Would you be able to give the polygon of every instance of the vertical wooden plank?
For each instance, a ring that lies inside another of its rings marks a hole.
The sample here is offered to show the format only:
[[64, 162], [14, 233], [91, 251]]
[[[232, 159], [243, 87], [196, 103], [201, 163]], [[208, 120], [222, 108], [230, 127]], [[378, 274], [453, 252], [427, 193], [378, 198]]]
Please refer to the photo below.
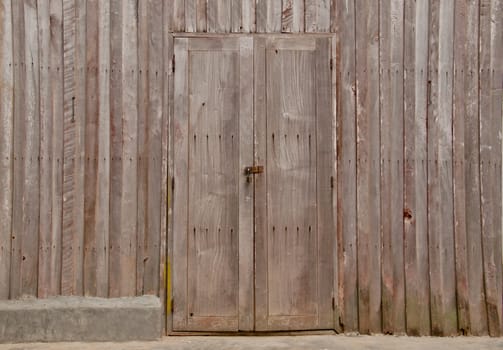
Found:
[[0, 227], [3, 227], [0, 231], [0, 300], [9, 299], [10, 262], [11, 258], [12, 203], [13, 185], [13, 137], [14, 113], [13, 109], [14, 99], [14, 69], [15, 63], [13, 60], [13, 8], [10, 0], [4, 0], [0, 2], [0, 171], [3, 175], [0, 179]]
[[340, 0], [336, 3], [337, 8], [339, 28], [337, 35], [337, 50], [339, 54], [337, 62], [337, 80], [339, 84], [337, 91], [338, 106], [337, 143], [337, 160], [338, 164], [337, 171], [337, 205], [338, 209], [337, 222], [338, 245], [339, 257], [338, 263], [339, 273], [339, 304], [341, 308], [342, 319], [341, 326], [345, 332], [353, 332], [358, 330], [358, 302], [357, 283], [357, 254], [356, 213], [356, 105], [355, 95], [356, 91], [355, 72], [355, 12], [354, 1], [346, 1]]
[[305, 0], [305, 32], [330, 32], [331, 0]]
[[281, 1], [275, 0], [256, 0], [256, 31], [260, 33], [264, 33], [281, 32], [281, 21], [282, 5]]
[[171, 32], [185, 32], [185, 0], [173, 0], [172, 2], [171, 13], [169, 27]]
[[230, 7], [231, 5], [231, 32], [236, 33], [238, 33], [242, 31], [242, 0], [231, 0]]
[[[261, 165], [266, 164], [267, 155], [266, 150], [267, 139], [266, 84], [266, 38], [257, 36], [254, 40], [254, 120], [253, 124], [254, 136], [254, 164]], [[255, 205], [254, 216], [255, 230], [255, 262], [254, 267], [255, 271], [267, 271], [267, 261], [258, 258], [267, 251], [267, 242], [265, 234], [256, 234], [267, 231], [267, 210], [266, 205]], [[263, 323], [268, 312], [266, 303], [256, 302], [262, 300], [267, 300], [267, 288], [255, 288], [255, 329]], [[265, 203], [267, 184], [267, 176], [260, 175], [255, 177], [254, 182], [255, 203]], [[255, 286], [262, 284], [265, 285], [266, 276], [255, 274]]]
[[431, 99], [428, 112], [428, 218], [431, 294], [431, 311], [432, 331], [433, 335], [452, 335], [457, 333], [457, 319], [454, 250], [452, 162], [452, 93], [453, 65], [454, 1], [443, 1], [439, 3], [432, 3], [430, 31], [430, 61]]
[[230, 32], [231, 24], [231, 0], [216, 0], [207, 2], [207, 18], [208, 32], [218, 33], [225, 32]]
[[251, 33], [255, 32], [256, 28], [255, 9], [255, 0], [241, 0], [242, 20], [242, 32], [247, 33]]
[[332, 199], [331, 208], [332, 208], [333, 232], [334, 238], [332, 247], [334, 260], [333, 264], [334, 268], [333, 274], [334, 278], [333, 283], [334, 328], [337, 333], [342, 333], [341, 324], [341, 311], [342, 305], [339, 304], [340, 299], [339, 278], [339, 247], [338, 240], [339, 234], [337, 230], [338, 214], [338, 185], [337, 187], [338, 179], [337, 144], [338, 140], [337, 129], [337, 125], [340, 115], [339, 117], [338, 111], [339, 97], [337, 93], [338, 80], [337, 68], [333, 63], [338, 61], [339, 54], [337, 42], [337, 36], [336, 34], [331, 37], [331, 77], [332, 89], [331, 93], [332, 99], [332, 118], [331, 122], [332, 136], [332, 161], [333, 165], [332, 170], [332, 182], [331, 187]]
[[357, 182], [356, 186], [357, 192], [357, 227], [358, 295], [359, 331], [364, 334], [381, 333], [381, 262], [380, 249], [381, 245], [380, 192], [380, 177], [379, 156], [380, 152], [379, 97], [379, 47], [377, 38], [379, 34], [378, 15], [379, 9], [378, 2], [368, 2], [364, 0], [357, 0], [355, 4], [356, 32], [356, 122]]
[[197, 0], [196, 7], [196, 31], [199, 32], [206, 32], [207, 30], [207, 0]]
[[478, 42], [479, 30], [478, 21], [479, 1], [474, 1], [456, 3], [455, 21], [454, 58], [453, 134], [454, 180], [454, 200], [456, 259], [456, 271], [458, 322], [458, 329], [461, 334], [467, 334], [480, 335], [487, 334], [487, 317], [483, 279], [483, 267], [481, 245], [480, 199], [478, 123]]
[[85, 147], [84, 190], [84, 268], [83, 272], [84, 296], [95, 296], [97, 292], [97, 255], [96, 236], [97, 234], [95, 225], [96, 221], [96, 197], [98, 193], [96, 184], [98, 180], [97, 174], [98, 154], [98, 111], [100, 103], [98, 93], [98, 52], [99, 35], [98, 20], [98, 2], [95, 0], [89, 0], [85, 2], [86, 7], [85, 28], [85, 60], [83, 63], [83, 69], [85, 72], [85, 130], [84, 143]]
[[174, 164], [173, 175], [176, 182], [173, 193], [173, 200], [176, 204], [173, 208], [173, 213], [172, 217], [181, 218], [173, 221], [173, 259], [179, 263], [173, 271], [173, 285], [178, 286], [173, 291], [173, 298], [177, 301], [174, 306], [173, 323], [173, 330], [182, 329], [187, 325], [186, 315], [187, 299], [187, 284], [182, 282], [186, 279], [185, 274], [187, 270], [187, 245], [188, 223], [186, 218], [188, 218], [188, 177], [187, 160], [185, 154], [188, 143], [188, 125], [187, 121], [188, 115], [187, 110], [188, 100], [188, 39], [177, 39], [175, 43], [174, 52], [176, 60], [176, 67], [174, 79], [174, 101], [173, 128], [174, 132], [173, 136]]
[[85, 126], [85, 180], [84, 209], [85, 213], [84, 224], [84, 294], [90, 296], [108, 296], [108, 247], [109, 225], [109, 184], [110, 152], [109, 139], [110, 111], [108, 98], [109, 88], [109, 47], [110, 43], [109, 22], [110, 10], [109, 3], [89, 0], [87, 4], [86, 13], [86, 46], [86, 60], [82, 69], [86, 72], [85, 80], [86, 98], [85, 111], [86, 115]]
[[62, 1], [39, 1], [38, 6], [39, 40], [40, 50], [40, 151], [40, 235], [38, 273], [38, 297], [57, 296], [60, 292], [61, 276], [61, 239], [62, 219], [61, 214], [62, 202], [63, 108], [63, 72], [62, 13]]
[[317, 210], [318, 232], [318, 276], [320, 276], [318, 296], [319, 314], [319, 327], [329, 329], [333, 327], [334, 298], [334, 284], [332, 279], [335, 274], [335, 257], [333, 248], [336, 240], [334, 229], [332, 193], [335, 185], [333, 178], [334, 174], [333, 130], [332, 125], [333, 120], [332, 99], [332, 85], [330, 60], [331, 56], [331, 40], [327, 38], [316, 39], [316, 108], [317, 166], [316, 170], [317, 176]]
[[97, 264], [96, 281], [97, 286], [96, 295], [100, 297], [104, 297], [108, 296], [109, 264], [109, 234], [110, 224], [109, 220], [110, 214], [109, 208], [110, 198], [110, 102], [109, 98], [110, 84], [110, 2], [106, 1], [99, 1], [98, 6], [98, 23], [99, 27], [98, 50], [98, 70], [99, 74], [98, 79], [99, 102], [98, 115], [98, 149], [97, 156], [98, 160], [97, 165], [97, 189], [95, 209], [96, 253]]
[[111, 12], [110, 25], [111, 46], [110, 95], [110, 155], [111, 159], [110, 172], [110, 181], [109, 228], [110, 232], [109, 239], [109, 297], [120, 297], [120, 249], [119, 251], [121, 232], [122, 228], [121, 221], [122, 214], [121, 209], [122, 187], [122, 115], [123, 111], [122, 102], [123, 98], [122, 87], [122, 29], [123, 17], [122, 13], [121, 0], [110, 0], [110, 7]]
[[305, 13], [304, 6], [304, 0], [284, 0], [282, 4], [282, 15], [281, 19], [282, 25], [281, 32], [304, 32], [304, 17]]
[[15, 160], [14, 173], [19, 176], [14, 185], [13, 246], [13, 259], [11, 265], [11, 297], [15, 298], [24, 295], [37, 296], [38, 289], [37, 285], [38, 265], [39, 219], [39, 119], [39, 74], [37, 5], [35, 1], [26, 1], [16, 2], [15, 22], [19, 25], [19, 40], [14, 42], [14, 51], [20, 59], [18, 64], [19, 74], [15, 77], [16, 81], [23, 80], [22, 89], [16, 89], [14, 99], [14, 109], [20, 113], [15, 115], [14, 136], [16, 141], [14, 146]]
[[149, 55], [148, 84], [149, 99], [148, 122], [148, 146], [149, 152], [147, 157], [148, 181], [147, 189], [148, 199], [146, 204], [148, 216], [146, 236], [144, 244], [145, 254], [143, 259], [144, 279], [142, 293], [152, 295], [158, 294], [159, 284], [160, 249], [161, 229], [161, 204], [162, 198], [158, 187], [165, 181], [161, 178], [162, 172], [162, 116], [162, 74], [163, 70], [162, 63], [163, 54], [162, 49], [162, 12], [158, 10], [162, 7], [162, 0], [149, 0], [148, 9], [150, 25]]
[[405, 266], [407, 334], [412, 335], [430, 335], [429, 274], [427, 224], [427, 146], [426, 131], [427, 122], [428, 56], [428, 33], [429, 1], [418, 2], [411, 0], [406, 0], [405, 5], [404, 42], [404, 153], [405, 160], [404, 169], [404, 259]]
[[503, 51], [502, 46], [502, 27], [503, 3], [499, 0], [480, 0], [480, 40], [479, 44], [480, 70], [479, 85], [480, 107], [480, 162], [481, 196], [482, 242], [482, 253], [484, 268], [484, 283], [486, 294], [486, 299], [489, 333], [492, 337], [501, 335], [502, 327], [502, 290], [501, 239], [501, 200], [499, 196], [501, 184], [501, 152], [501, 126], [502, 106], [501, 102], [502, 90], [502, 70], [501, 56]]
[[64, 60], [65, 78], [64, 82], [65, 90], [64, 152], [63, 201], [62, 289], [63, 295], [82, 295], [83, 291], [84, 206], [84, 188], [85, 116], [85, 76], [84, 63], [86, 58], [85, 47], [85, 20], [86, 10], [84, 2], [67, 2], [64, 9], [64, 51], [66, 56]]
[[138, 79], [138, 190], [137, 231], [136, 286], [136, 295], [143, 295], [145, 276], [144, 267], [148, 260], [148, 256], [146, 250], [147, 246], [148, 226], [149, 215], [147, 202], [149, 198], [148, 193], [149, 173], [148, 168], [150, 163], [149, 158], [150, 147], [148, 147], [149, 137], [149, 60], [150, 56], [149, 47], [149, 36], [151, 29], [149, 22], [148, 0], [138, 3], [138, 66], [139, 81]]
[[185, 15], [185, 32], [196, 32], [197, 26], [197, 0], [185, 0], [185, 9], [184, 7]]
[[239, 330], [250, 331], [254, 330], [254, 226], [253, 222], [254, 184], [246, 179], [242, 172], [244, 168], [253, 164], [253, 79], [253, 39], [249, 37], [240, 38], [239, 89], [239, 138], [240, 142], [239, 153], [238, 183], [239, 189], [239, 225], [238, 229], [239, 253], [239, 268], [238, 272], [239, 278], [239, 311]]
[[383, 332], [399, 334], [405, 332], [405, 304], [403, 243], [403, 96], [403, 25], [404, 3], [400, 0], [381, 0], [380, 5], [380, 77], [381, 143], [381, 220], [383, 254], [382, 261], [382, 292]]
[[137, 22], [138, 14], [138, 2], [134, 0], [127, 0], [122, 3], [123, 16], [122, 35], [122, 139], [122, 182], [121, 215], [121, 232], [119, 249], [120, 253], [120, 274], [120, 296], [135, 296], [136, 288], [136, 258], [137, 206], [138, 130], [138, 54]]

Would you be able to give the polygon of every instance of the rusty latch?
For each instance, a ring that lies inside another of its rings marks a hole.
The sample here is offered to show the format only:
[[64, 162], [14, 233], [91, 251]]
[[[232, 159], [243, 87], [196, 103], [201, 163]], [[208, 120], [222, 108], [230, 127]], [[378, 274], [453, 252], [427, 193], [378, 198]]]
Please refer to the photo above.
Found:
[[264, 172], [264, 167], [262, 166], [251, 166], [249, 167], [245, 167], [244, 171], [244, 175], [249, 176], [255, 174], [259, 174]]

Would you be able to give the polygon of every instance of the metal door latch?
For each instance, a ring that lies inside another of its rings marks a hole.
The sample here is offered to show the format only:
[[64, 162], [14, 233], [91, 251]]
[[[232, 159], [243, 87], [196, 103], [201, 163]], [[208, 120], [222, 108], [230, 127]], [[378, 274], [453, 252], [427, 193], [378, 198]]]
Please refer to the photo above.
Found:
[[263, 173], [264, 169], [264, 167], [262, 166], [251, 166], [249, 167], [245, 167], [244, 172], [245, 175], [248, 176], [255, 174], [258, 174]]
[[262, 166], [252, 166], [250, 167], [245, 167], [244, 171], [244, 175], [248, 178], [246, 179], [247, 183], [250, 183], [251, 181], [251, 175], [263, 173], [264, 169], [264, 167]]

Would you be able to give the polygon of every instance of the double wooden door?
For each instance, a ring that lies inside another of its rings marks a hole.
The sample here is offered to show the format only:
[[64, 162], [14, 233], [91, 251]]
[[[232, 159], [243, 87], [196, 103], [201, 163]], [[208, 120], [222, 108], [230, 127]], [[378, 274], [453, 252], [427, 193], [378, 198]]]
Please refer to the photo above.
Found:
[[330, 57], [330, 39], [326, 37], [294, 37], [237, 36], [233, 37], [175, 38], [174, 123], [173, 262], [173, 331], [254, 331], [332, 329], [334, 325], [334, 255], [335, 235], [332, 198], [334, 169], [333, 124]]

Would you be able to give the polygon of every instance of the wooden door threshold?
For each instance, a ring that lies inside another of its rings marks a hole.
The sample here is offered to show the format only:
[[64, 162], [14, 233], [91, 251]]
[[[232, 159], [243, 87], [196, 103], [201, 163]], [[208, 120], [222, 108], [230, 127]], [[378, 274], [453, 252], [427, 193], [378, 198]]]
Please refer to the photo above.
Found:
[[337, 335], [338, 333], [334, 330], [300, 330], [296, 331], [253, 331], [223, 332], [213, 332], [177, 331], [168, 332], [166, 336], [292, 336], [315, 335]]

